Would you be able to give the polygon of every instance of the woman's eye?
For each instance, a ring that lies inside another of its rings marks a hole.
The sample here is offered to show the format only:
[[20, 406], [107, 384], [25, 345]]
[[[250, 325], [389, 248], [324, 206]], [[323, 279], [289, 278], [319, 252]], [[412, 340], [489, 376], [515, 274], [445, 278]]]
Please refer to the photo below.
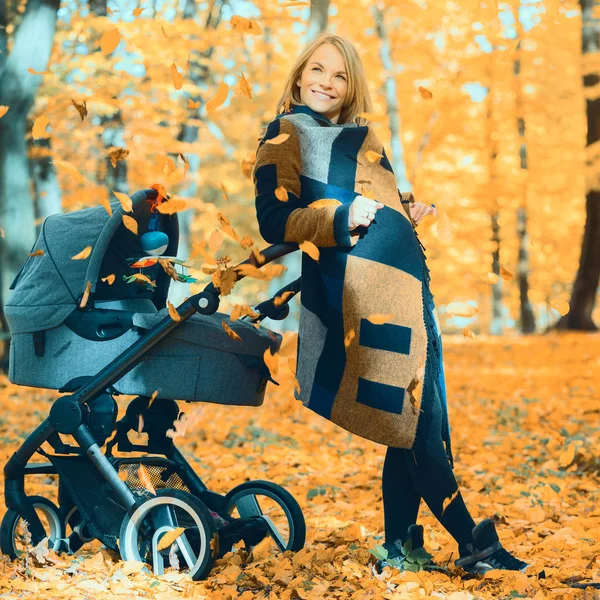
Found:
[[320, 70], [320, 68], [318, 67], [313, 67], [312, 71], [313, 70]]

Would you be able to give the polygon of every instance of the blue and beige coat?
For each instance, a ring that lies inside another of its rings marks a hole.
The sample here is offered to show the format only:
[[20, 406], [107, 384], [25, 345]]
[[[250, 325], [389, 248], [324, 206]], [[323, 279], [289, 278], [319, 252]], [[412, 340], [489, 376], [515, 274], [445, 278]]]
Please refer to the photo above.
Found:
[[[371, 126], [360, 126], [354, 123], [336, 124], [304, 105], [296, 105], [270, 123], [258, 148], [254, 174], [257, 219], [262, 237], [269, 243], [312, 241], [321, 251], [318, 262], [302, 252], [302, 282], [296, 375], [300, 390], [294, 394], [304, 405], [354, 434], [392, 447], [412, 448], [420, 421], [427, 422], [428, 405], [435, 400], [433, 386], [437, 386], [444, 408], [443, 436], [451, 459], [441, 347], [441, 341], [434, 320], [435, 309], [429, 287], [429, 273], [420, 241], [403, 202], [412, 201], [412, 194], [399, 194], [392, 168], [382, 145]], [[374, 198], [384, 204], [369, 226], [348, 231], [349, 204], [360, 194]], [[377, 325], [368, 319], [373, 314], [392, 315], [387, 321]], [[371, 150], [383, 156], [372, 163], [364, 154]], [[283, 134], [282, 139], [282, 143], [266, 143]]]

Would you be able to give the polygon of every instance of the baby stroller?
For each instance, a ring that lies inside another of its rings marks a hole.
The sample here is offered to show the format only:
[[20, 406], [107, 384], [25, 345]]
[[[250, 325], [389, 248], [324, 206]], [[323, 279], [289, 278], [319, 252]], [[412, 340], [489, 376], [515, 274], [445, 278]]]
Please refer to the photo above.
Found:
[[[87, 542], [98, 538], [107, 548], [120, 552], [122, 559], [147, 562], [156, 574], [164, 573], [165, 564], [178, 565], [196, 580], [206, 578], [216, 560], [242, 540], [248, 550], [269, 535], [280, 550], [301, 550], [305, 541], [305, 521], [299, 504], [287, 490], [269, 481], [247, 481], [223, 495], [210, 491], [175, 446], [169, 432], [180, 415], [176, 400], [246, 406], [262, 406], [267, 381], [274, 382], [263, 359], [265, 351], [277, 352], [283, 337], [258, 324], [263, 318], [284, 319], [289, 313], [288, 300], [301, 289], [299, 279], [282, 288], [275, 296], [288, 292], [285, 302], [275, 307], [274, 297], [254, 307], [259, 316], [230, 321], [228, 315], [218, 312], [220, 289], [211, 283], [177, 307], [180, 320], [170, 315], [165, 303], [171, 278], [182, 280], [173, 266], [181, 263], [135, 262], [146, 253], [143, 232], [155, 234], [164, 246], [154, 253], [176, 257], [178, 241], [178, 215], [163, 214], [156, 206], [167, 200], [149, 188], [132, 194], [132, 216], [138, 224], [138, 236], [125, 227], [122, 206], [113, 203], [111, 217], [102, 206], [47, 218], [31, 255], [15, 280], [5, 312], [11, 331], [9, 378], [12, 383], [58, 390], [62, 395], [53, 404], [46, 419], [32, 432], [4, 466], [6, 512], [0, 528], [1, 551], [15, 559], [22, 549], [21, 530], [25, 521], [31, 538], [25, 540], [34, 547], [47, 538], [51, 549], [74, 552]], [[25, 495], [25, 475], [58, 475], [58, 505], [45, 497]], [[297, 243], [271, 246], [262, 251], [267, 263], [298, 248]], [[114, 395], [135, 395], [120, 421]], [[127, 434], [142, 425], [148, 436], [147, 445], [132, 443]], [[265, 502], [280, 509], [284, 517], [277, 522], [263, 508]], [[93, 248], [86, 260], [71, 260], [87, 245]], [[113, 457], [114, 446], [121, 452], [145, 453], [135, 457]], [[241, 339], [232, 339], [222, 326], [223, 320]], [[28, 464], [35, 452], [48, 462]], [[260, 267], [253, 254], [244, 262]], [[140, 278], [138, 264], [148, 264]], [[60, 436], [71, 435], [78, 445]], [[41, 448], [46, 441], [53, 451]]]

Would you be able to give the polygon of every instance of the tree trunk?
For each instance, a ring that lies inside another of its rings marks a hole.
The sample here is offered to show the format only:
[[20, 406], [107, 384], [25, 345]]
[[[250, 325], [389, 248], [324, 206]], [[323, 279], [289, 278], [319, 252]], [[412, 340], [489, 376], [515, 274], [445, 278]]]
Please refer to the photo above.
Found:
[[311, 3], [311, 7], [307, 35], [308, 41], [312, 41], [316, 36], [327, 28], [328, 24], [328, 15], [330, 3], [330, 0], [316, 0]]
[[[591, 188], [586, 195], [586, 217], [578, 270], [572, 288], [569, 312], [558, 321], [555, 328], [591, 331], [599, 329], [592, 320], [592, 315], [595, 304], [598, 285], [600, 280], [600, 189]], [[591, 15], [598, 4], [597, 0], [580, 0], [582, 15], [582, 51], [584, 55], [593, 53], [597, 54], [600, 50], [600, 22]], [[594, 96], [586, 99], [587, 129], [586, 147], [593, 146], [600, 138], [600, 99]], [[600, 81], [600, 73], [584, 73], [583, 82], [585, 88], [596, 86]], [[600, 181], [600, 177], [596, 177], [596, 181]], [[596, 182], [596, 188], [600, 187]]]
[[[34, 213], [26, 141], [26, 118], [33, 104], [42, 79], [28, 72], [29, 67], [38, 72], [47, 70], [56, 25], [57, 11], [61, 0], [28, 0], [23, 18], [16, 32], [11, 53], [6, 57], [6, 5], [2, 0], [0, 14], [0, 50], [4, 51], [0, 58], [0, 105], [9, 105], [9, 110], [0, 121], [0, 220], [5, 236], [0, 242], [0, 313], [4, 324], [3, 308], [9, 293], [9, 287], [25, 260], [35, 240]], [[8, 355], [5, 351], [3, 363]]]
[[523, 30], [520, 18], [520, 0], [518, 0], [514, 17], [518, 42], [516, 49], [516, 54], [514, 63], [516, 124], [520, 141], [521, 201], [517, 213], [518, 264], [517, 271], [517, 280], [519, 288], [520, 310], [520, 325], [522, 333], [533, 333], [535, 329], [535, 318], [528, 295], [529, 287], [528, 277], [530, 272], [529, 249], [529, 238], [527, 228], [528, 163], [528, 151], [526, 133], [526, 124], [522, 91], [525, 83], [521, 74], [521, 44], [523, 37]]

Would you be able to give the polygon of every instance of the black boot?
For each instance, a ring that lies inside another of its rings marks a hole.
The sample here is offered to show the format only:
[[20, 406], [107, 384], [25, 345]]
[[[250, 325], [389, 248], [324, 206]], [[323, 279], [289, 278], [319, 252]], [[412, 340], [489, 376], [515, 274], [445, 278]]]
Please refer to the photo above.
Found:
[[525, 571], [529, 565], [515, 557], [501, 546], [494, 523], [491, 519], [487, 518], [475, 526], [472, 531], [474, 543], [469, 543], [464, 546], [459, 546], [460, 558], [454, 563], [469, 573], [482, 574], [493, 569]]
[[390, 566], [398, 569], [402, 571], [407, 570], [415, 572], [423, 570], [430, 571], [440, 571], [447, 572], [447, 570], [434, 564], [431, 555], [424, 550], [424, 531], [423, 526], [415, 524], [411, 524], [408, 529], [407, 536], [402, 540], [398, 539], [391, 543], [386, 542], [382, 545], [383, 553], [371, 552], [379, 558], [375, 564], [376, 571], [379, 575], [386, 566]]

